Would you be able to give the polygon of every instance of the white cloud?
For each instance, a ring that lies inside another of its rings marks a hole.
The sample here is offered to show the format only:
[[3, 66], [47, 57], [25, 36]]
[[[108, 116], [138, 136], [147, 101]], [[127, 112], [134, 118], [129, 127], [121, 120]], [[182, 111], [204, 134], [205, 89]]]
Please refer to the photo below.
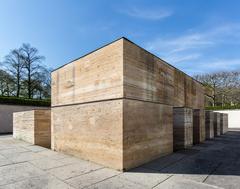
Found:
[[[187, 62], [191, 60], [197, 61], [202, 59], [203, 56], [206, 59], [212, 59], [217, 57], [205, 57], [205, 53], [209, 54], [207, 50], [210, 50], [215, 47], [219, 48], [220, 46], [224, 48], [226, 44], [231, 44], [240, 45], [240, 24], [227, 24], [216, 27], [211, 28], [194, 32], [194, 30], [183, 35], [172, 37], [173, 38], [167, 37], [168, 38], [157, 37], [150, 42], [146, 42], [145, 48], [155, 53], [164, 59], [168, 61], [173, 64]], [[229, 69], [223, 62], [223, 60], [219, 61], [215, 61], [210, 64], [207, 64], [206, 67], [211, 66], [217, 68], [217, 66], [221, 66], [222, 68]], [[231, 64], [231, 65], [235, 64], [237, 60], [235, 60], [230, 63], [226, 61], [225, 63]]]
[[179, 63], [185, 61], [194, 60], [199, 58], [200, 56], [201, 58], [201, 54], [195, 53], [187, 55], [174, 55], [166, 57], [165, 56], [166, 61], [175, 63]]
[[153, 42], [149, 42], [146, 47], [148, 49], [153, 51], [157, 51], [162, 52], [160, 51], [166, 52], [169, 54], [170, 54], [183, 51], [190, 49], [199, 48], [209, 46], [214, 44], [214, 42], [210, 40], [206, 39], [206, 38], [204, 35], [196, 33], [192, 34], [191, 34], [178, 37], [170, 39], [169, 38], [165, 39], [159, 38], [153, 40]]
[[205, 59], [195, 62], [192, 65], [192, 66], [187, 65], [183, 70], [184, 71], [190, 75], [192, 75], [208, 73], [220, 71], [240, 71], [240, 58], [235, 58], [237, 59]]
[[198, 68], [203, 68], [205, 70], [213, 71], [217, 69], [220, 70], [233, 70], [240, 69], [240, 58], [238, 59], [221, 59], [210, 61], [203, 62], [198, 64]]
[[134, 8], [123, 10], [121, 12], [129, 16], [142, 19], [151, 20], [160, 20], [167, 17], [171, 16], [174, 13], [170, 10], [166, 9], [154, 9], [138, 8], [134, 7]]

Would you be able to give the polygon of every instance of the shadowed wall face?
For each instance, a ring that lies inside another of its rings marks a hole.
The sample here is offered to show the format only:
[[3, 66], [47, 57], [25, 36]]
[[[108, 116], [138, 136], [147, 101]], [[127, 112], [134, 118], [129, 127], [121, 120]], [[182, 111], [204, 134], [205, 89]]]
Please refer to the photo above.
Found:
[[172, 125], [173, 119], [173, 111], [171, 106], [160, 104], [148, 102], [144, 102], [135, 100], [124, 100], [123, 107], [123, 165], [124, 169], [132, 168], [155, 159], [173, 152], [173, 129]]
[[228, 130], [228, 114], [222, 113], [220, 113], [220, 134], [225, 134]]
[[196, 144], [200, 143], [204, 141], [205, 141], [206, 136], [205, 131], [205, 111], [201, 109], [194, 109], [193, 112], [193, 143]]
[[220, 129], [221, 131], [220, 124], [220, 113], [216, 112], [214, 112], [214, 136], [219, 136], [221, 134]]
[[210, 111], [205, 111], [205, 121], [206, 135], [206, 139], [210, 139], [214, 138], [214, 112]]
[[193, 142], [193, 114], [192, 109], [188, 108], [173, 107], [173, 136], [174, 146], [174, 150], [177, 150], [187, 148], [192, 146]]

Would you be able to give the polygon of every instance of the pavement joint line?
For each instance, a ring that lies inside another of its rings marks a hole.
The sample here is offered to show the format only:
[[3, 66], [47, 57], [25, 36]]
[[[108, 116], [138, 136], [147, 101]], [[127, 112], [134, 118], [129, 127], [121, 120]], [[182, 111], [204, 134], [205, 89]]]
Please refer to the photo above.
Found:
[[72, 184], [67, 183], [66, 180], [63, 180], [59, 178], [54, 175], [52, 175], [49, 173], [46, 174], [49, 175], [50, 175], [55, 178], [55, 179], [60, 181], [68, 185], [69, 186], [74, 187], [72, 188], [77, 189], [76, 187], [71, 185]]
[[27, 161], [23, 161], [25, 162], [11, 162], [11, 164], [8, 164], [0, 166], [1, 167], [12, 165], [15, 165], [23, 163], [30, 163]]
[[210, 176], [222, 165], [222, 162], [219, 162], [217, 166], [211, 171], [203, 181], [202, 183], [206, 183], [205, 182], [209, 177]]
[[[33, 152], [29, 150], [29, 151], [23, 151], [23, 152], [15, 152], [15, 153], [14, 152], [13, 153], [7, 153], [7, 154], [21, 154], [21, 153]], [[5, 155], [0, 152], [0, 155], [3, 155], [4, 156]], [[5, 154], [6, 155], [6, 154]], [[6, 156], [5, 157], [6, 157]], [[8, 157], [7, 158], [8, 158]]]
[[165, 166], [160, 169], [155, 169], [147, 167], [144, 167], [142, 168], [150, 170], [155, 171], [161, 173], [162, 173], [161, 170], [163, 170], [176, 164], [186, 158], [188, 157], [183, 156], [185, 157], [183, 157], [176, 161], [172, 163], [169, 163], [169, 164]]
[[[45, 148], [43, 150], [39, 151], [34, 151], [27, 148], [26, 147], [25, 145], [24, 147], [21, 147], [32, 152], [36, 153], [48, 150], [50, 149], [42, 147], [40, 148]], [[34, 146], [38, 146], [36, 145], [30, 145], [34, 147]], [[39, 147], [40, 147], [40, 146], [39, 145]]]
[[170, 175], [169, 177], [160, 182], [151, 188], [153, 189], [160, 185], [162, 183], [174, 176], [175, 175]]
[[[97, 182], [87, 186], [85, 186], [81, 189], [86, 188], [87, 188], [97, 184], [105, 181], [118, 176], [124, 173], [122, 172], [118, 174], [113, 176], [109, 177]], [[138, 185], [140, 185], [139, 183]], [[131, 182], [131, 181], [130, 180], [130, 182]]]
[[[67, 164], [55, 167], [54, 167], [47, 169], [43, 169], [38, 167], [30, 161], [34, 161], [36, 160], [32, 160], [27, 162], [29, 162], [29, 163], [35, 167], [40, 169], [44, 171], [48, 171], [52, 169], [63, 167], [68, 165], [75, 164], [73, 163]], [[37, 160], [39, 160], [38, 158]]]
[[11, 162], [10, 163], [2, 165], [0, 165], [0, 168], [6, 166], [14, 164]]
[[[95, 171], [100, 170], [105, 168], [103, 167], [96, 169], [83, 173], [78, 175], [72, 176], [66, 179], [62, 179], [56, 176], [57, 178], [63, 181], [65, 180], [66, 181], [73, 178], [78, 177], [83, 175], [88, 174]], [[50, 173], [48, 173], [52, 175], [54, 174]]]
[[160, 174], [161, 172], [160, 171], [172, 166], [175, 165], [180, 162], [186, 159], [190, 159], [192, 157], [187, 157], [187, 155], [185, 156], [184, 154], [184, 157], [169, 165], [168, 165], [165, 167], [159, 170]]

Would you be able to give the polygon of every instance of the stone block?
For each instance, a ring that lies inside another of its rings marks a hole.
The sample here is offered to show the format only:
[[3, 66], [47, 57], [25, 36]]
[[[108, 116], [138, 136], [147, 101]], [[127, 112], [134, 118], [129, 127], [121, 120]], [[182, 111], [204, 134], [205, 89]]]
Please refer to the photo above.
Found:
[[226, 133], [228, 130], [228, 114], [222, 113], [220, 113], [220, 133], [221, 135]]
[[[133, 168], [150, 161], [173, 152], [173, 106], [193, 108], [202, 110], [204, 106], [204, 86], [189, 76], [125, 38], [121, 38], [63, 66], [57, 69], [52, 72], [52, 147], [54, 150], [61, 151], [113, 168], [121, 170]], [[190, 139], [186, 143], [191, 143], [190, 135], [191, 127], [188, 122], [186, 131], [186, 135]], [[201, 139], [204, 132], [201, 127]]]
[[206, 135], [206, 139], [210, 139], [214, 138], [214, 112], [210, 111], [205, 111], [205, 121]]
[[197, 144], [205, 141], [206, 136], [205, 135], [205, 110], [201, 109], [194, 109], [193, 112], [193, 144]]
[[192, 109], [189, 108], [175, 107], [173, 109], [173, 136], [174, 150], [176, 150], [188, 148], [192, 146], [193, 142], [193, 113]]
[[84, 159], [93, 161], [106, 166], [120, 170], [130, 169], [165, 155], [172, 153], [173, 149], [172, 106], [134, 100], [121, 99], [123, 100], [115, 100], [77, 105], [58, 107], [52, 108], [52, 148], [57, 151], [61, 151]]
[[221, 134], [220, 130], [221, 130], [220, 126], [221, 128], [220, 123], [220, 113], [216, 112], [214, 112], [214, 137], [217, 136], [218, 136]]
[[45, 147], [50, 148], [51, 142], [51, 111], [49, 110], [43, 109], [45, 110], [35, 110], [20, 112], [13, 113], [13, 137], [30, 143], [33, 144]]

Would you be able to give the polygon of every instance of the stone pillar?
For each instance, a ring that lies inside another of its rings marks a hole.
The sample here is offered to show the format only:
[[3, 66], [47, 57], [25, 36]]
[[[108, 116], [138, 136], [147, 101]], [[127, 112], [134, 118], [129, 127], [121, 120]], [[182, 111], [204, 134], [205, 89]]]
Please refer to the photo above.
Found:
[[224, 121], [224, 114], [222, 113], [220, 113], [220, 135], [223, 135]]
[[173, 138], [174, 150], [176, 150], [188, 148], [192, 146], [193, 142], [193, 113], [192, 109], [183, 107], [174, 107], [173, 110]]
[[194, 109], [193, 112], [193, 144], [197, 144], [202, 142], [205, 141], [206, 136], [205, 135], [205, 111], [202, 109]]
[[221, 135], [226, 133], [228, 130], [228, 114], [224, 113], [220, 113], [220, 133]]
[[214, 112], [210, 111], [205, 111], [205, 121], [206, 135], [206, 139], [210, 139], [214, 138]]
[[221, 135], [220, 134], [220, 113], [216, 112], [214, 112], [214, 137]]

